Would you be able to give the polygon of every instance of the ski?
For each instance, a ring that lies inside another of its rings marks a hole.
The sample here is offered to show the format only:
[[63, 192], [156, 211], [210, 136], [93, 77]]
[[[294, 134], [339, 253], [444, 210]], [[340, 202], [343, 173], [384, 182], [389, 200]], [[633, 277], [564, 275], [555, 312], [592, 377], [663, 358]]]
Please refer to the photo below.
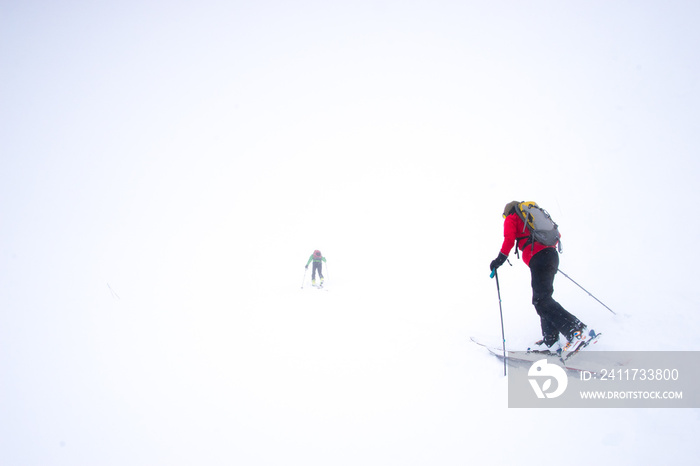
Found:
[[[506, 359], [510, 364], [519, 366], [532, 364], [544, 358], [548, 360], [549, 363], [553, 363], [558, 365], [569, 371], [578, 373], [586, 371], [591, 372], [589, 369], [578, 367], [569, 363], [559, 355], [554, 353], [539, 351], [518, 351], [506, 350]], [[503, 349], [483, 343], [474, 337], [470, 337], [472, 342], [487, 349], [489, 353], [502, 361], [504, 357]]]

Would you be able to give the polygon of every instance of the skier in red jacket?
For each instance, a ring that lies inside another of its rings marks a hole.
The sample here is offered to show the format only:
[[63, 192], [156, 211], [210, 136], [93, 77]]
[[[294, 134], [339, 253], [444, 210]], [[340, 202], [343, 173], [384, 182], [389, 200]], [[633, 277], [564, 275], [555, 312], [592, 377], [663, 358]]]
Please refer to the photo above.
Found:
[[[489, 264], [492, 271], [503, 265], [514, 245], [522, 252], [522, 260], [529, 266], [531, 273], [531, 284], [533, 292], [532, 302], [540, 318], [543, 339], [535, 343], [533, 350], [554, 353], [561, 353], [561, 351], [572, 351], [595, 335], [595, 331], [590, 331], [582, 322], [553, 299], [553, 281], [559, 265], [559, 255], [554, 246], [546, 246], [538, 242], [531, 243], [526, 235], [524, 238], [522, 232], [526, 232], [525, 224], [515, 211], [518, 201], [512, 201], [506, 205], [503, 214], [504, 220], [504, 239], [498, 257]], [[567, 342], [562, 349], [559, 343], [560, 332], [566, 338]]]

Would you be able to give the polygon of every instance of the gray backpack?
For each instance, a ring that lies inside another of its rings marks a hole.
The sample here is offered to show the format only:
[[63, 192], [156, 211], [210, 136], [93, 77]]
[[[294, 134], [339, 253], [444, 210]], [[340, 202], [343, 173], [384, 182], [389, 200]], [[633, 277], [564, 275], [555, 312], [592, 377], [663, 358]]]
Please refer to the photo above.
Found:
[[547, 246], [557, 246], [560, 253], [562, 250], [558, 226], [552, 219], [548, 212], [540, 207], [535, 202], [529, 201], [519, 203], [515, 208], [516, 213], [523, 221], [525, 225], [523, 232], [524, 236], [517, 237], [517, 241], [528, 238], [522, 249], [531, 243], [534, 249], [534, 241]]

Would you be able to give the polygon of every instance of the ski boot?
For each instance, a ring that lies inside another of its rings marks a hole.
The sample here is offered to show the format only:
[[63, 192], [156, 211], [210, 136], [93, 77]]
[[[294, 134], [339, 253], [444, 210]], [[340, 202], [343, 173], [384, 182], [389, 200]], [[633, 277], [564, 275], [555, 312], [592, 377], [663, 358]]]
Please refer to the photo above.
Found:
[[544, 340], [537, 340], [533, 345], [533, 346], [528, 348], [526, 352], [534, 353], [538, 353], [546, 355], [560, 356], [562, 351], [561, 345], [558, 340], [550, 346], [547, 346], [544, 342]]

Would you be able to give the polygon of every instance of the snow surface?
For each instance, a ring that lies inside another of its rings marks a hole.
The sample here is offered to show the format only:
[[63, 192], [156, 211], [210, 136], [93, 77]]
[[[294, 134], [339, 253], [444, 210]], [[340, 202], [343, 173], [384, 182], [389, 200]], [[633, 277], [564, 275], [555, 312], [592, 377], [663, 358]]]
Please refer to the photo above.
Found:
[[[564, 277], [557, 277], [555, 298], [587, 324], [605, 333], [597, 350], [700, 350], [700, 288], [693, 254], [700, 225], [695, 210], [698, 174], [698, 6], [687, 3], [591, 2], [353, 2], [332, 6], [327, 2], [204, 2], [191, 3], [119, 2], [118, 6], [22, 2], [1, 7], [0, 166], [0, 462], [3, 466], [202, 465], [532, 465], [591, 461], [601, 465], [690, 464], [699, 456], [699, 409], [532, 410], [507, 408], [507, 382], [500, 361], [469, 341], [471, 335], [499, 341], [501, 328], [495, 282], [487, 269], [501, 246], [503, 205], [512, 200], [536, 200], [561, 226], [564, 249], [560, 268], [618, 313], [616, 317]], [[511, 348], [521, 348], [539, 337], [539, 323], [531, 305], [528, 268], [514, 257], [499, 272], [506, 337]], [[315, 248], [327, 256], [327, 292], [302, 286], [305, 261]]]

